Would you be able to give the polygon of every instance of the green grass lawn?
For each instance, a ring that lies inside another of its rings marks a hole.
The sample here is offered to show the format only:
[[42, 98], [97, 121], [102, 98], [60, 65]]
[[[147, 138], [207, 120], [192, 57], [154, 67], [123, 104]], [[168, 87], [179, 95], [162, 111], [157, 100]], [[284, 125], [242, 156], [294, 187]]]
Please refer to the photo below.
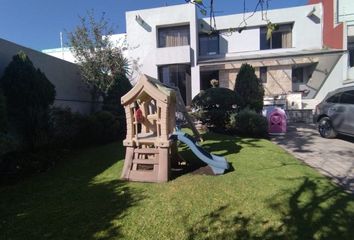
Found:
[[213, 176], [186, 174], [164, 184], [134, 183], [124, 182], [119, 180], [124, 158], [124, 149], [120, 143], [93, 148], [73, 154], [49, 171], [12, 186], [0, 188], [0, 239], [171, 239], [350, 239], [354, 239], [354, 197], [344, 192], [312, 169], [306, 166], [267, 140], [248, 139], [212, 134], [208, 134], [203, 145], [208, 151], [225, 156], [232, 165], [235, 170], [221, 176]]

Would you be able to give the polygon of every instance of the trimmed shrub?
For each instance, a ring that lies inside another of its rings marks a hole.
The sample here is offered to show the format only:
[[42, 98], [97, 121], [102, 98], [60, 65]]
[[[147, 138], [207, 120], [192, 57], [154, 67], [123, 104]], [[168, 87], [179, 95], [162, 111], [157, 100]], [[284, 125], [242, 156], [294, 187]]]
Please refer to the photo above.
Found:
[[77, 144], [81, 144], [82, 143], [75, 143], [81, 130], [79, 129], [83, 128], [84, 116], [78, 113], [72, 113], [70, 108], [64, 108], [52, 107], [50, 114], [50, 127], [51, 125], [50, 133], [52, 141], [52, 145], [57, 147], [72, 148]]
[[0, 159], [2, 155], [9, 152], [16, 151], [17, 148], [18, 150], [18, 143], [17, 143], [15, 138], [6, 133], [0, 133]]
[[263, 116], [257, 113], [254, 110], [244, 109], [239, 112], [239, 113], [231, 115], [230, 118], [229, 124], [228, 126], [230, 131], [235, 131], [240, 134], [243, 135], [253, 137], [266, 137], [267, 135], [268, 124], [267, 119]]
[[124, 107], [121, 104], [121, 97], [123, 96], [132, 89], [132, 86], [128, 78], [124, 75], [118, 75], [117, 77], [114, 85], [110, 90], [104, 99], [102, 109], [103, 111], [107, 111], [111, 113], [117, 118], [116, 121], [119, 121], [120, 127], [119, 134], [125, 135], [126, 131], [126, 120]]
[[9, 152], [0, 157], [0, 185], [3, 184], [13, 183], [25, 177], [36, 173], [43, 172], [54, 166], [56, 162], [60, 159], [60, 155], [57, 152], [42, 150], [41, 151], [31, 152], [24, 151]]
[[2, 88], [1, 90], [0, 88], [0, 133], [6, 131], [7, 125], [8, 124], [7, 119], [6, 102], [6, 100], [3, 94]]
[[16, 134], [20, 137], [24, 148], [32, 150], [47, 143], [48, 139], [47, 134], [49, 126], [49, 106], [54, 102], [55, 96], [55, 87], [40, 70], [35, 68], [33, 64], [25, 53], [21, 52], [14, 56], [12, 60], [6, 68], [3, 76], [0, 81], [7, 103], [7, 111], [9, 122], [14, 126], [10, 127], [17, 130]]
[[264, 90], [263, 85], [260, 79], [256, 76], [254, 68], [248, 64], [242, 64], [242, 65], [236, 79], [235, 87], [235, 91], [237, 95], [241, 97], [240, 106], [241, 109], [247, 108], [255, 110], [257, 112], [261, 112], [263, 105]]
[[98, 112], [89, 116], [85, 116], [78, 113], [72, 113], [69, 108], [64, 109], [58, 108], [53, 108], [51, 112], [51, 133], [52, 145], [67, 148], [73, 148], [84, 147], [89, 145], [106, 143], [118, 140], [121, 132], [121, 127], [118, 118], [109, 112], [105, 111]]
[[94, 142], [99, 143], [106, 143], [118, 140], [120, 132], [121, 132], [120, 126], [120, 122], [118, 120], [116, 116], [115, 116], [111, 113], [107, 111], [102, 111], [96, 113], [90, 117], [91, 121], [91, 124], [98, 127], [93, 131], [92, 136], [94, 138]]
[[215, 130], [223, 130], [227, 124], [229, 120], [229, 113], [236, 111], [236, 109], [239, 104], [239, 99], [235, 92], [229, 89], [225, 88], [216, 88], [210, 88], [204, 91], [201, 91], [192, 101], [192, 107], [196, 110], [193, 114], [197, 120], [199, 120], [210, 127], [214, 127]]

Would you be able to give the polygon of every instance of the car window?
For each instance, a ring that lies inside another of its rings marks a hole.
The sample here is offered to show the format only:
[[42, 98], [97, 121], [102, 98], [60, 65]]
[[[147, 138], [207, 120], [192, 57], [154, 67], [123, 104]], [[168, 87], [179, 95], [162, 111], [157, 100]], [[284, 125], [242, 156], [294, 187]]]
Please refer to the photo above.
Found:
[[334, 95], [327, 99], [326, 102], [331, 103], [339, 103], [339, 101], [341, 93], [338, 93]]
[[343, 94], [342, 94], [340, 99], [340, 103], [350, 104], [354, 104], [354, 90], [350, 90], [350, 91], [343, 92]]

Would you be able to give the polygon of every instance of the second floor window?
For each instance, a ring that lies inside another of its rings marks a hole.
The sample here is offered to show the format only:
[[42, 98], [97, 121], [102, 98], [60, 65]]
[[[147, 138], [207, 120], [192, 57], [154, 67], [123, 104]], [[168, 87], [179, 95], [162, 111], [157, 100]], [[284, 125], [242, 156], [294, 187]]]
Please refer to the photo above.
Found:
[[267, 34], [267, 27], [261, 27], [260, 30], [260, 48], [261, 50], [270, 49], [287, 48], [291, 48], [292, 46], [292, 24], [286, 24], [282, 25], [279, 25], [279, 29], [273, 32], [271, 37], [268, 41], [266, 36]]
[[190, 43], [190, 34], [189, 27], [187, 24], [187, 26], [167, 27], [158, 29], [158, 47], [162, 48], [165, 47], [169, 47], [180, 46], [189, 45]]
[[199, 35], [199, 55], [202, 56], [216, 55], [219, 54], [219, 35], [217, 34], [203, 34]]

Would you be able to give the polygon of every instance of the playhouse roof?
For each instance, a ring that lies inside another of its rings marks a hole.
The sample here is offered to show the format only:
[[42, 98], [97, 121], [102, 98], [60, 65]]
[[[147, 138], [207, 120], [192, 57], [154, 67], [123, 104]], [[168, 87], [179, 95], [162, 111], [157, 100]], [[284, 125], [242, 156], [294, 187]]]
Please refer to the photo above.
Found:
[[175, 98], [176, 94], [174, 89], [170, 88], [159, 81], [149, 76], [142, 74], [144, 75], [141, 75], [137, 84], [127, 93], [121, 98], [121, 101], [122, 105], [127, 105], [132, 103], [141, 97], [144, 93], [157, 100], [163, 102], [167, 104], [171, 102], [171, 101], [175, 101]]

